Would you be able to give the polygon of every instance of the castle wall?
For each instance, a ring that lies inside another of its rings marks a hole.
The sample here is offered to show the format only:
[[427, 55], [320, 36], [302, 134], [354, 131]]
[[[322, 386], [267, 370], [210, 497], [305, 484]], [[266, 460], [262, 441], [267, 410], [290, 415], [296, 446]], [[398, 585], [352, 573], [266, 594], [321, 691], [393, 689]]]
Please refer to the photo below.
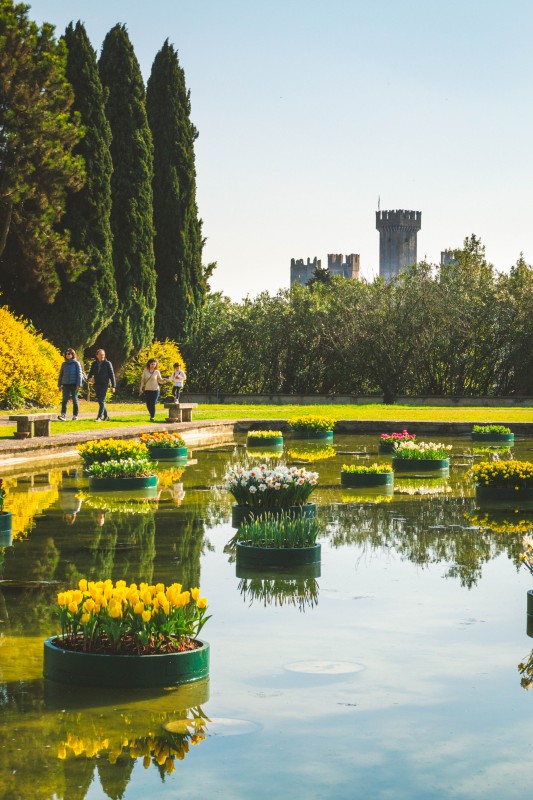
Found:
[[314, 257], [313, 261], [308, 258], [306, 264], [303, 259], [291, 259], [290, 282], [290, 286], [297, 282], [304, 286], [305, 286], [312, 277], [317, 267], [321, 267], [321, 260]]

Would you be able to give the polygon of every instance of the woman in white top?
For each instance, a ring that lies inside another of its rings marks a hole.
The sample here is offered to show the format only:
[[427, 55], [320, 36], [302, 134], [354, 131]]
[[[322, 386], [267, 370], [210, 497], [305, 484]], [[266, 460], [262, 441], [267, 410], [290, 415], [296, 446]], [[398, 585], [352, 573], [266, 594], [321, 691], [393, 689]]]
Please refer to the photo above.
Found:
[[156, 358], [152, 358], [147, 361], [146, 366], [143, 372], [141, 380], [139, 395], [142, 396], [143, 392], [147, 409], [150, 415], [150, 420], [152, 423], [155, 419], [156, 407], [160, 392], [159, 385], [170, 381], [162, 376], [158, 368], [158, 362]]

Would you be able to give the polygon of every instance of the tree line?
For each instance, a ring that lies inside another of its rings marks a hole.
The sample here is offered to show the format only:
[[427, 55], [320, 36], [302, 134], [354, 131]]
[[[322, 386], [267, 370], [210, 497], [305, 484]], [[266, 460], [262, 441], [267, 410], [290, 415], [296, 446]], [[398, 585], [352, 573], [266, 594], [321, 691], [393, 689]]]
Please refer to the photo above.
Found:
[[28, 6], [8, 0], [0, 0], [0, 289], [3, 299], [16, 313], [23, 314], [56, 345], [83, 351], [90, 346], [104, 347], [118, 367], [155, 339], [180, 341], [189, 337], [197, 324], [206, 297], [208, 269], [202, 268], [202, 223], [197, 209], [194, 143], [198, 134], [190, 118], [190, 96], [175, 48], [167, 40], [156, 55], [146, 88], [125, 26], [117, 24], [106, 36], [98, 59], [82, 23], [70, 24], [62, 37], [56, 38], [53, 27], [46, 22], [40, 27], [28, 17]]
[[381, 394], [387, 403], [402, 395], [482, 396], [505, 395], [533, 395], [533, 267], [520, 258], [508, 273], [498, 273], [486, 259], [484, 247], [477, 237], [466, 238], [463, 248], [454, 251], [452, 263], [440, 266], [422, 262], [407, 269], [387, 283], [378, 278], [370, 282], [335, 277], [330, 281], [314, 280], [310, 286], [299, 286], [236, 303], [219, 294], [208, 297], [201, 324], [186, 351], [189, 391], [232, 393]]

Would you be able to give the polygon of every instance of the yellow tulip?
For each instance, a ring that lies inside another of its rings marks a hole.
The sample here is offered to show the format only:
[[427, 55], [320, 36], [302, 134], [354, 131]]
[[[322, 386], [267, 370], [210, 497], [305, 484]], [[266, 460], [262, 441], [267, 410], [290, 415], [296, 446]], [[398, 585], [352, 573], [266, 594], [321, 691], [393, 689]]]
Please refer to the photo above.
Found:
[[77, 613], [78, 609], [78, 604], [74, 602], [70, 602], [68, 606], [68, 610], [73, 614]]
[[139, 602], [134, 605], [133, 610], [136, 615], [140, 615], [143, 613], [144, 609], [144, 604], [141, 602]]
[[87, 590], [88, 586], [87, 580], [85, 579], [81, 579], [79, 582], [78, 586], [80, 591], [84, 592]]
[[197, 608], [202, 609], [207, 607], [207, 598], [199, 598], [197, 601], [196, 606], [197, 604]]
[[195, 601], [198, 600], [199, 595], [200, 593], [200, 589], [197, 587], [193, 587], [195, 588], [191, 588], [190, 592], [191, 596]]
[[142, 613], [142, 618], [145, 623], [148, 623], [150, 620], [152, 615], [150, 610], [144, 610]]

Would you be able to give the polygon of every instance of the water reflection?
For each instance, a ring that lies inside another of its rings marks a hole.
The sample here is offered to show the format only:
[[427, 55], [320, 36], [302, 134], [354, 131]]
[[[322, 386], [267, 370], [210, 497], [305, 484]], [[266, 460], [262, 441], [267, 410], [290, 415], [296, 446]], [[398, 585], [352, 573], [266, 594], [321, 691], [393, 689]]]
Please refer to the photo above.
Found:
[[241, 579], [238, 585], [238, 589], [245, 603], [251, 605], [255, 602], [267, 607], [271, 605], [276, 606], [293, 605], [301, 612], [318, 605], [319, 587], [317, 580], [313, 578], [294, 577], [290, 578], [263, 578], [254, 577]]

